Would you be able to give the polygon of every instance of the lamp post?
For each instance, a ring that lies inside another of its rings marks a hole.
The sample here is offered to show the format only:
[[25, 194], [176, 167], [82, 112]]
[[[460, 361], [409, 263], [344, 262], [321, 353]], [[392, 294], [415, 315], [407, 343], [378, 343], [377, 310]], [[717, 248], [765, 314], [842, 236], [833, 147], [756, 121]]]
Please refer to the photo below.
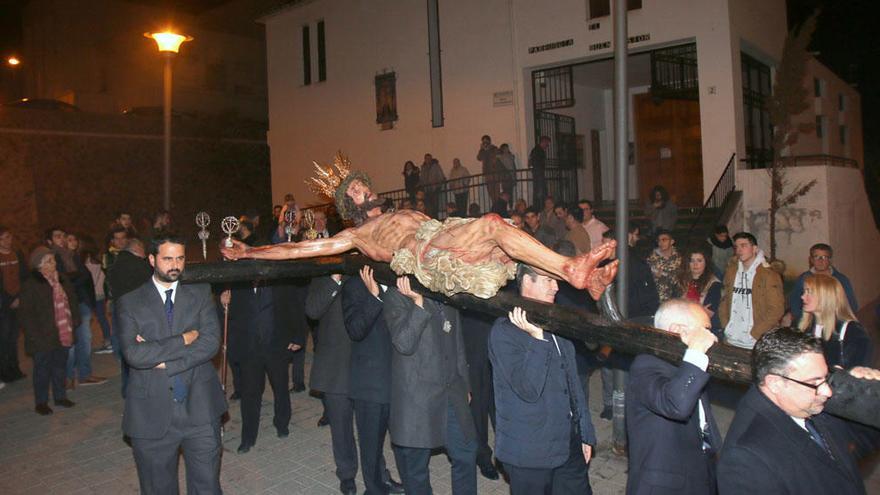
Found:
[[12, 94], [10, 95], [11, 99], [18, 99], [23, 96], [23, 92], [21, 80], [19, 74], [21, 71], [21, 59], [14, 55], [10, 55], [5, 59], [7, 69], [9, 69], [9, 82], [8, 87]]
[[172, 59], [177, 54], [182, 43], [193, 40], [192, 37], [167, 31], [155, 33], [144, 33], [145, 37], [155, 40], [159, 51], [165, 58], [164, 73], [164, 97], [163, 101], [164, 135], [163, 143], [164, 147], [164, 175], [163, 208], [167, 211], [171, 210], [170, 190], [171, 182], [170, 178], [171, 172], [171, 118], [172, 96]]

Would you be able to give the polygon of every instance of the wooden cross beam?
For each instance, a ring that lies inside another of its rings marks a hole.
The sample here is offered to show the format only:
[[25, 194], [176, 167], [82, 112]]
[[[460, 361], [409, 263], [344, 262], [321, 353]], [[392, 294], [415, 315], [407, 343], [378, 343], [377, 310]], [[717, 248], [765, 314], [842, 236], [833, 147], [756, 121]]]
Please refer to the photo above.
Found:
[[[609, 346], [617, 351], [632, 355], [651, 354], [675, 364], [680, 362], [686, 349], [677, 336], [651, 327], [623, 321], [614, 321], [586, 311], [525, 299], [513, 293], [502, 291], [490, 299], [483, 299], [467, 294], [460, 294], [450, 297], [427, 290], [411, 276], [413, 289], [428, 297], [446, 302], [459, 308], [502, 317], [518, 305], [528, 313], [529, 319], [546, 330], [564, 337]], [[371, 265], [377, 281], [390, 286], [395, 285], [397, 276], [386, 263], [376, 262], [360, 254], [351, 254], [290, 261], [243, 260], [232, 262], [198, 263], [188, 264], [180, 279], [185, 283], [203, 283], [220, 284], [242, 281], [312, 277], [339, 273], [356, 276], [363, 265]], [[845, 372], [835, 372], [829, 380], [836, 394], [826, 403], [826, 410], [836, 415], [880, 428], [880, 382], [854, 379]], [[751, 382], [750, 351], [723, 344], [715, 344], [708, 352], [710, 365], [708, 371], [714, 377], [731, 382], [747, 384]]]

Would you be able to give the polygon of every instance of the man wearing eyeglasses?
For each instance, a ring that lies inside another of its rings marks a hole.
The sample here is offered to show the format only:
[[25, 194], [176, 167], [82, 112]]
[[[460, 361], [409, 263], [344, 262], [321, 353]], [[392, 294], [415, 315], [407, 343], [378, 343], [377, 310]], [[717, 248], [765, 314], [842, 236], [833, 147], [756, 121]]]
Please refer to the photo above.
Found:
[[701, 305], [682, 299], [670, 299], [662, 304], [654, 316], [654, 325], [659, 329], [678, 334], [687, 348], [682, 363], [676, 366], [651, 355], [638, 355], [630, 370], [630, 379], [626, 394], [626, 423], [629, 442], [629, 468], [626, 493], [632, 495], [660, 493], [703, 495], [716, 493], [716, 457], [721, 445], [721, 437], [704, 390], [709, 382], [707, 351], [718, 339], [710, 330], [710, 319]]
[[822, 274], [832, 276], [840, 282], [844, 289], [850, 306], [854, 313], [859, 309], [853, 288], [848, 277], [835, 268], [832, 263], [833, 249], [829, 244], [819, 243], [810, 247], [809, 262], [810, 269], [802, 273], [798, 278], [795, 285], [789, 295], [789, 304], [791, 316], [791, 324], [796, 327], [803, 313], [803, 303], [801, 299], [804, 289], [804, 281], [807, 276], [813, 274]]
[[[820, 341], [793, 328], [777, 328], [760, 337], [753, 350], [752, 359], [754, 384], [740, 401], [721, 453], [718, 471], [718, 487], [721, 495], [750, 493], [759, 494], [813, 494], [858, 495], [865, 494], [865, 487], [854, 456], [846, 447], [851, 435], [845, 422], [822, 412], [826, 403], [833, 393], [826, 380], [829, 371], [824, 358]], [[866, 368], [855, 368], [849, 372], [857, 378], [878, 379], [880, 372]]]

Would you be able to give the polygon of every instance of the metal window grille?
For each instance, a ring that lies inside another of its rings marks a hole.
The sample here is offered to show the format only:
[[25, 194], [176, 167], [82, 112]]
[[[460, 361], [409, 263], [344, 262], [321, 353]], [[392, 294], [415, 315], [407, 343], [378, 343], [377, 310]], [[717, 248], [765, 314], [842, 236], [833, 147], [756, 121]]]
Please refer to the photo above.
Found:
[[662, 98], [679, 99], [698, 99], [697, 47], [694, 43], [686, 45], [673, 47], [657, 50], [651, 52], [651, 75], [652, 79], [651, 90], [652, 95]]
[[768, 108], [768, 99], [771, 95], [771, 80], [769, 67], [755, 59], [743, 53], [741, 59], [746, 155], [745, 161], [749, 168], [765, 168], [769, 166], [773, 159], [772, 130]]
[[535, 71], [532, 74], [534, 105], [534, 110], [547, 110], [557, 108], [572, 107], [575, 103], [573, 92], [573, 75], [571, 66], [567, 66]]

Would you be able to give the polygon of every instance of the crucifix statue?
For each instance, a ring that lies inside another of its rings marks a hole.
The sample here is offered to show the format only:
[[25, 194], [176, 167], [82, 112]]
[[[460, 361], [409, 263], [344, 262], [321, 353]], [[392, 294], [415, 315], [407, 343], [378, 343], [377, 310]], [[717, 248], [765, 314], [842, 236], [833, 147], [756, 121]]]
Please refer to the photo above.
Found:
[[335, 199], [336, 207], [342, 217], [353, 221], [355, 225], [330, 238], [255, 247], [234, 240], [232, 247], [221, 248], [222, 254], [232, 260], [246, 258], [276, 260], [290, 260], [339, 254], [355, 249], [375, 261], [387, 262], [398, 275], [412, 274], [428, 289], [448, 295], [464, 292], [483, 298], [490, 298], [516, 274], [516, 262], [525, 263], [554, 278], [564, 280], [578, 289], [587, 289], [593, 298], [598, 300], [605, 288], [613, 279], [617, 270], [617, 260], [598, 268], [599, 263], [614, 253], [616, 242], [596, 246], [591, 252], [568, 258], [556, 253], [493, 212], [478, 218], [449, 218], [441, 222], [414, 210], [383, 210], [385, 202], [372, 191], [370, 178], [365, 173], [350, 170], [350, 161], [341, 153], [337, 153], [334, 163], [322, 168], [316, 162], [317, 176], [311, 179], [310, 185], [314, 191]]

